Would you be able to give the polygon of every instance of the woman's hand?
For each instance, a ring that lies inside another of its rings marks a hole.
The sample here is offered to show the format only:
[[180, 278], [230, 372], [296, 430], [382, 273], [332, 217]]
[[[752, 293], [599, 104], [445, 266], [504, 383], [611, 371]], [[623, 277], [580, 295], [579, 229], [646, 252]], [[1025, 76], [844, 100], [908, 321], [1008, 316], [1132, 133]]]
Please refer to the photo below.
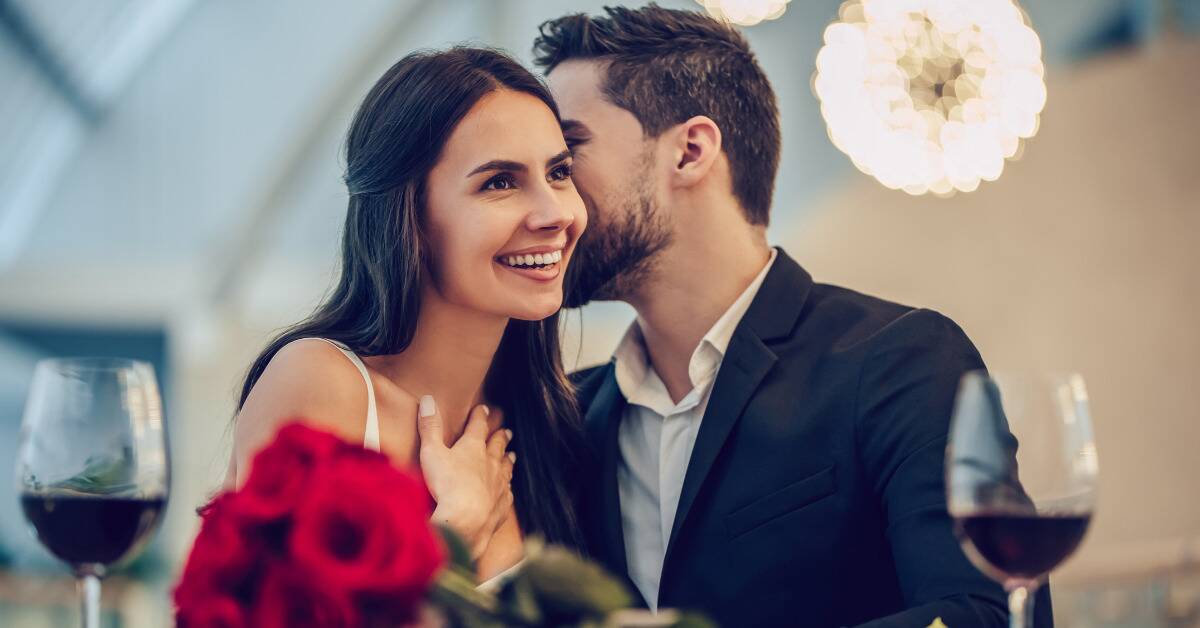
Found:
[[436, 523], [449, 526], [467, 542], [475, 559], [481, 556], [486, 550], [495, 532], [507, 517], [513, 502], [511, 483], [516, 454], [505, 452], [513, 434], [510, 430], [498, 430], [488, 437], [488, 407], [481, 405], [472, 410], [463, 435], [451, 446], [445, 445], [443, 421], [431, 396], [421, 397], [417, 425], [420, 442], [419, 462], [426, 483], [437, 505], [431, 519]]

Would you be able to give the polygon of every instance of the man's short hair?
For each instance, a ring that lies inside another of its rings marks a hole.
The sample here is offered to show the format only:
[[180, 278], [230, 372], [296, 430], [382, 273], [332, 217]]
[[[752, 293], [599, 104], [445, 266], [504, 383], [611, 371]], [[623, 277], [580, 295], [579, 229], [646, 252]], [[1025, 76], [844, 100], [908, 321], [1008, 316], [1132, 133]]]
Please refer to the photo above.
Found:
[[587, 59], [605, 62], [602, 92], [611, 103], [634, 114], [647, 137], [656, 137], [667, 129], [698, 115], [708, 116], [721, 128], [723, 148], [730, 164], [733, 191], [751, 224], [767, 225], [781, 146], [779, 119], [775, 93], [741, 33], [733, 27], [699, 12], [665, 9], [652, 4], [641, 8], [606, 7], [604, 16], [572, 14], [542, 23], [534, 47], [535, 63], [547, 73], [569, 59]]

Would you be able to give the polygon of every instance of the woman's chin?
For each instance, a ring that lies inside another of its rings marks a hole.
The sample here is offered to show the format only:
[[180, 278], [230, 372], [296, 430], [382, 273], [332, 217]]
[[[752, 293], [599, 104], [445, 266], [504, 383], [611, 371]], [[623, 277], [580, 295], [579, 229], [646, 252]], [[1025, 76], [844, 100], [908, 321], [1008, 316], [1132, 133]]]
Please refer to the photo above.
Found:
[[538, 304], [524, 304], [519, 307], [514, 308], [507, 314], [510, 318], [527, 321], [539, 321], [550, 317], [557, 313], [562, 307], [562, 299], [560, 294], [559, 297], [553, 300]]

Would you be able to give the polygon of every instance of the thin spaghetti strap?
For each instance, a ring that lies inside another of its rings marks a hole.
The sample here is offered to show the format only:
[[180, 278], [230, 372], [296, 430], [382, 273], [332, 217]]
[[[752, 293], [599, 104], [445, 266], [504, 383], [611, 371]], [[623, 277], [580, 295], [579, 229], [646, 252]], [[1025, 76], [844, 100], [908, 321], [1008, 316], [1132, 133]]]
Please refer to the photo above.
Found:
[[325, 338], [313, 337], [313, 339], [324, 341], [338, 349], [353, 363], [362, 376], [366, 384], [368, 399], [368, 406], [363, 446], [368, 449], [375, 451], [380, 451], [380, 436], [376, 402], [372, 381], [365, 365], [360, 358], [346, 346], [339, 342]]

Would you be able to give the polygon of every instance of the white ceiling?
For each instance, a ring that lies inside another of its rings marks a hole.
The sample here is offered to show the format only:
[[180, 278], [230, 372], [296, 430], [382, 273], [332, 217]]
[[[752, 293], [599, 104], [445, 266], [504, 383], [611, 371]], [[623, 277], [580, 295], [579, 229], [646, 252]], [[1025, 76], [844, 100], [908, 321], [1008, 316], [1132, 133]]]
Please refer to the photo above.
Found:
[[[0, 30], [0, 143], [0, 318], [52, 318], [90, 321], [161, 321], [183, 308], [240, 301], [277, 309], [305, 305], [325, 288], [345, 207], [338, 150], [352, 110], [377, 76], [398, 57], [413, 49], [466, 41], [506, 47], [526, 60], [537, 23], [568, 11], [597, 11], [604, 1], [506, 0], [359, 0], [346, 4], [319, 0], [208, 2], [181, 0], [0, 0], [24, 17], [97, 113], [93, 119], [70, 104], [6, 32]], [[823, 26], [836, 14], [837, 1], [793, 2], [784, 18], [748, 29], [749, 37], [781, 97], [785, 149], [777, 191], [776, 230], [785, 227], [849, 171], [847, 161], [830, 146], [808, 85]], [[1123, 0], [1043, 0], [1025, 3], [1053, 61], [1104, 20]], [[692, 0], [676, 0], [663, 5], [698, 8]]]

